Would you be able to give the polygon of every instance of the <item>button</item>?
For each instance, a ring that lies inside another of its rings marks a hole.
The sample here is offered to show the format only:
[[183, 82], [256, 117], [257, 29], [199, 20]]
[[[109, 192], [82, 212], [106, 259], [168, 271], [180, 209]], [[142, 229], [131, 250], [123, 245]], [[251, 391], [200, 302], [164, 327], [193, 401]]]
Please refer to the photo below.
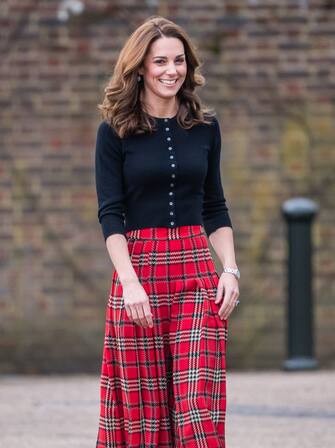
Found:
[[165, 118], [164, 121], [167, 122], [168, 120], [168, 118]]
[[171, 210], [170, 215], [174, 215], [174, 212], [172, 211]]
[[171, 164], [171, 167], [175, 167], [175, 164]]
[[172, 200], [171, 202], [170, 200], [169, 205], [171, 205], [172, 207], [173, 203]]
[[174, 183], [170, 183], [170, 186], [173, 187], [174, 185]]
[[170, 224], [173, 225], [174, 225], [174, 221], [171, 221]]
[[173, 194], [172, 190], [171, 192], [170, 190], [169, 195], [172, 196]]
[[172, 147], [170, 146], [167, 148], [170, 150], [172, 150]]
[[175, 157], [172, 155], [170, 155], [170, 159], [173, 159]]
[[170, 177], [175, 178], [176, 175], [174, 173], [170, 175], [172, 176]]
[[165, 128], [166, 131], [170, 131], [169, 130], [168, 126], [167, 128]]
[[171, 137], [167, 137], [167, 140], [170, 141], [171, 139]]

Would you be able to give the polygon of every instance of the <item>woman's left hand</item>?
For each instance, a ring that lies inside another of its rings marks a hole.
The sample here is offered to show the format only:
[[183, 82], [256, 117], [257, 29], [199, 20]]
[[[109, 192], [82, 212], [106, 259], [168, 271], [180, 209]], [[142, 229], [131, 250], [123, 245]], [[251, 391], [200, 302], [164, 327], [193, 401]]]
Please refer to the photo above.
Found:
[[[223, 298], [223, 302], [218, 312], [220, 319], [227, 319], [236, 306], [236, 301], [239, 296], [239, 291], [238, 280], [234, 275], [230, 273], [222, 272], [221, 277], [220, 275], [217, 291], [215, 302], [217, 305]], [[223, 290], [224, 292], [224, 298], [223, 295]]]

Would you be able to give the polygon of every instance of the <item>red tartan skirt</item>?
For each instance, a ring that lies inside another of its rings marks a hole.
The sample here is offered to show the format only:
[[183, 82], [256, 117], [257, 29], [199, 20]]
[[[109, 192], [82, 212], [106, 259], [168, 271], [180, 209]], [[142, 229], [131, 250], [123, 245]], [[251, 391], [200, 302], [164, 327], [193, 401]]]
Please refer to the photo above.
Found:
[[96, 447], [113, 448], [123, 447], [132, 448], [225, 448], [226, 388], [226, 347], [228, 331], [228, 320], [221, 320], [217, 312], [221, 305], [214, 302], [219, 278], [210, 252], [206, 235], [202, 225], [188, 225], [174, 228], [160, 227], [131, 230], [126, 235], [130, 258], [140, 281], [149, 298], [153, 321], [153, 328], [144, 328], [129, 320], [123, 303], [122, 288], [117, 272], [114, 270], [107, 307], [100, 390], [100, 416]]

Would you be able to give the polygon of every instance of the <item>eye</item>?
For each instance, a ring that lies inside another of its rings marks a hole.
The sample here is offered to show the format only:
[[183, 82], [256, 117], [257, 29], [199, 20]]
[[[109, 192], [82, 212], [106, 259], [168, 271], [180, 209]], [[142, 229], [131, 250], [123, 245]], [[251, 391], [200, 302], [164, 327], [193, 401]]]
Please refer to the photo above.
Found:
[[[159, 63], [164, 63], [165, 61], [161, 59], [157, 60], [154, 62], [161, 64]], [[182, 63], [186, 60], [182, 59], [180, 59], [175, 62], [179, 63]]]

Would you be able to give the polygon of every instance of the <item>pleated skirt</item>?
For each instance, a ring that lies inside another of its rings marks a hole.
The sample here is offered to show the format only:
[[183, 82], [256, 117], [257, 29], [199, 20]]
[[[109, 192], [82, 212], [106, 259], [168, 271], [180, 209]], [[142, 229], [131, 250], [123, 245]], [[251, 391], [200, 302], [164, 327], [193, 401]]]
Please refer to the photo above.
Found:
[[219, 277], [215, 267], [203, 226], [199, 225], [190, 225], [173, 228], [155, 227], [128, 231], [126, 235], [130, 259], [139, 279], [149, 298], [153, 321], [153, 328], [144, 328], [129, 320], [124, 306], [122, 286], [118, 274], [114, 271], [107, 303], [100, 386], [100, 413], [96, 448], [105, 448], [226, 448], [225, 437], [226, 402], [226, 349], [228, 330], [228, 319], [221, 320], [218, 314], [221, 304], [214, 304]]

